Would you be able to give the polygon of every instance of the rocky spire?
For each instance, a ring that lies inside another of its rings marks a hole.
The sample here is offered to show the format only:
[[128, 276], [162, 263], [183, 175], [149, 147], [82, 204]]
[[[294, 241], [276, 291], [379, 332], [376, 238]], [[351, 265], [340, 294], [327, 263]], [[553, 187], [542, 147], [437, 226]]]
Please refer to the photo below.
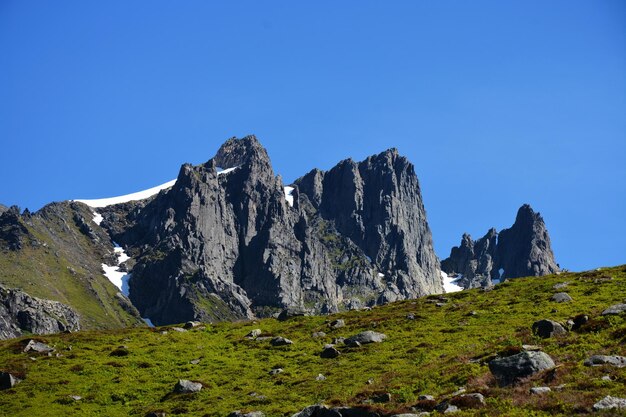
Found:
[[450, 275], [456, 273], [464, 276], [457, 283], [465, 288], [471, 288], [489, 285], [495, 280], [528, 276], [540, 276], [558, 272], [558, 270], [550, 244], [550, 239], [543, 219], [539, 214], [534, 212], [529, 205], [525, 204], [518, 211], [515, 223], [511, 228], [502, 230], [498, 235], [496, 229], [490, 229], [485, 236], [474, 242], [469, 235], [464, 234], [459, 247], [453, 247], [450, 256], [441, 262], [442, 270]]

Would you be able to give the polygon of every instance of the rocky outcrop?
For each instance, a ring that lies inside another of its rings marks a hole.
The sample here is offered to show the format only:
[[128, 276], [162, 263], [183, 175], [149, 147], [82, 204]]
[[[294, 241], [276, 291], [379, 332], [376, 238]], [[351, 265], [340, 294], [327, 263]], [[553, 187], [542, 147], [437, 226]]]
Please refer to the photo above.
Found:
[[456, 283], [465, 288], [471, 288], [488, 286], [503, 279], [530, 276], [540, 276], [555, 273], [559, 270], [554, 258], [548, 233], [543, 219], [539, 213], [535, 213], [529, 205], [525, 204], [518, 211], [515, 222], [511, 228], [503, 230], [499, 233], [493, 228], [483, 237], [474, 242], [468, 234], [463, 235], [460, 246], [452, 248], [450, 256], [441, 262], [441, 269], [448, 274], [462, 274], [461, 278]]
[[73, 331], [80, 330], [80, 322], [78, 314], [70, 307], [59, 302], [32, 297], [20, 290], [8, 289], [0, 286], [0, 339], [6, 339], [18, 337], [25, 332], [35, 334], [51, 334], [68, 330]]
[[242, 139], [230, 138], [207, 163], [197, 166], [183, 165], [174, 186], [140, 206], [130, 206], [125, 215], [119, 207], [103, 210], [103, 225], [117, 242], [123, 245], [136, 261], [130, 281], [130, 298], [143, 315], [157, 325], [193, 320], [223, 320], [270, 315], [287, 308], [312, 313], [325, 313], [402, 299], [442, 291], [438, 262], [432, 246], [432, 239], [413, 166], [393, 149], [371, 157], [359, 164], [347, 159], [326, 173], [316, 169], [295, 182], [288, 198], [281, 178], [274, 173], [267, 152], [252, 135]]

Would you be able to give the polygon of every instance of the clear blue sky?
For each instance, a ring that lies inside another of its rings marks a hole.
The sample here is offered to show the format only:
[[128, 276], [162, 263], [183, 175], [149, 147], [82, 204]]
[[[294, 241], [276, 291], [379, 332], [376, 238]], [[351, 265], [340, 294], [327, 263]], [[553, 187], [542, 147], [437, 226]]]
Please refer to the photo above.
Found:
[[148, 188], [174, 178], [183, 162], [199, 163], [209, 159], [226, 138], [254, 133], [267, 148], [276, 170], [288, 183], [316, 166], [326, 170], [345, 157], [361, 158], [397, 146], [416, 166], [438, 255], [445, 258], [465, 231], [478, 238], [493, 226], [499, 229], [512, 225], [518, 206], [527, 202], [544, 215], [560, 266], [575, 270], [626, 263], [626, 1], [562, 1], [314, 1], [16, 1], [2, 0], [0, 6], [0, 203], [36, 209], [51, 201], [114, 196]]

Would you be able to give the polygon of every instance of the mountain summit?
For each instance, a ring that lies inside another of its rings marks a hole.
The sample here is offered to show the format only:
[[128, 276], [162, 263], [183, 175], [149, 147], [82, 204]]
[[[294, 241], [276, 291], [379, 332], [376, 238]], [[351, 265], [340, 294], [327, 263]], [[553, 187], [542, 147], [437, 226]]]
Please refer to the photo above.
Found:
[[315, 169], [287, 188], [274, 173], [266, 151], [253, 135], [241, 139], [231, 138], [222, 145], [214, 158], [199, 166], [183, 165], [173, 188], [159, 194], [143, 206], [130, 204], [99, 209], [104, 219], [102, 223], [115, 241], [123, 245], [135, 260], [130, 281], [130, 298], [142, 314], [158, 324], [195, 320], [235, 319], [269, 315], [287, 308], [313, 313], [326, 313], [444, 291], [416, 175], [412, 165], [394, 149], [357, 163], [347, 159], [326, 173]]

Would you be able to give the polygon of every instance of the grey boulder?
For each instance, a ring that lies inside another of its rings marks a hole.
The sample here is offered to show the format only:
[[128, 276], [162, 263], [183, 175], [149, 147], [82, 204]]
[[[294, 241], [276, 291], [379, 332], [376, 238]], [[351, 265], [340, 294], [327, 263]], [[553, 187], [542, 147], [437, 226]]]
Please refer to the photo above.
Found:
[[16, 385], [22, 381], [18, 378], [11, 374], [7, 372], [0, 372], [0, 390], [3, 390], [12, 388]]
[[283, 337], [274, 337], [270, 342], [271, 345], [274, 346], [282, 346], [289, 345], [293, 344], [293, 341]]
[[564, 292], [554, 294], [551, 298], [551, 300], [560, 303], [565, 302], [569, 302], [573, 300], [571, 296], [570, 295]]
[[372, 331], [365, 331], [360, 333], [359, 333], [348, 338], [343, 342], [347, 345], [352, 345], [358, 343], [358, 344], [379, 343], [388, 337], [385, 334]]
[[567, 333], [567, 331], [560, 323], [550, 320], [544, 319], [533, 323], [532, 328], [533, 333], [537, 334], [540, 338], [548, 338], [560, 335], [563, 335]]
[[619, 368], [626, 367], [626, 357], [613, 355], [612, 356], [606, 355], [593, 355], [584, 362], [584, 366], [594, 366], [609, 365], [614, 366]]
[[46, 344], [32, 339], [31, 338], [23, 350], [25, 353], [28, 352], [46, 353], [50, 353], [54, 351], [54, 348], [53, 348]]
[[626, 304], [615, 304], [606, 309], [602, 312], [602, 315], [618, 315], [626, 312]]
[[626, 398], [619, 398], [610, 396], [606, 396], [606, 397], [594, 404], [593, 409], [595, 411], [609, 410], [614, 409], [621, 410], [626, 409]]
[[322, 351], [320, 355], [321, 358], [334, 358], [339, 357], [340, 353], [335, 347], [331, 346], [326, 346]]
[[506, 386], [514, 383], [521, 379], [532, 375], [543, 370], [554, 368], [555, 364], [551, 357], [545, 353], [540, 351], [526, 351], [507, 357], [497, 358], [489, 362], [489, 369], [496, 379], [500, 386]]
[[192, 393], [199, 392], [202, 388], [202, 384], [197, 382], [193, 382], [188, 380], [179, 380], [176, 384], [174, 388], [174, 392], [179, 393]]

